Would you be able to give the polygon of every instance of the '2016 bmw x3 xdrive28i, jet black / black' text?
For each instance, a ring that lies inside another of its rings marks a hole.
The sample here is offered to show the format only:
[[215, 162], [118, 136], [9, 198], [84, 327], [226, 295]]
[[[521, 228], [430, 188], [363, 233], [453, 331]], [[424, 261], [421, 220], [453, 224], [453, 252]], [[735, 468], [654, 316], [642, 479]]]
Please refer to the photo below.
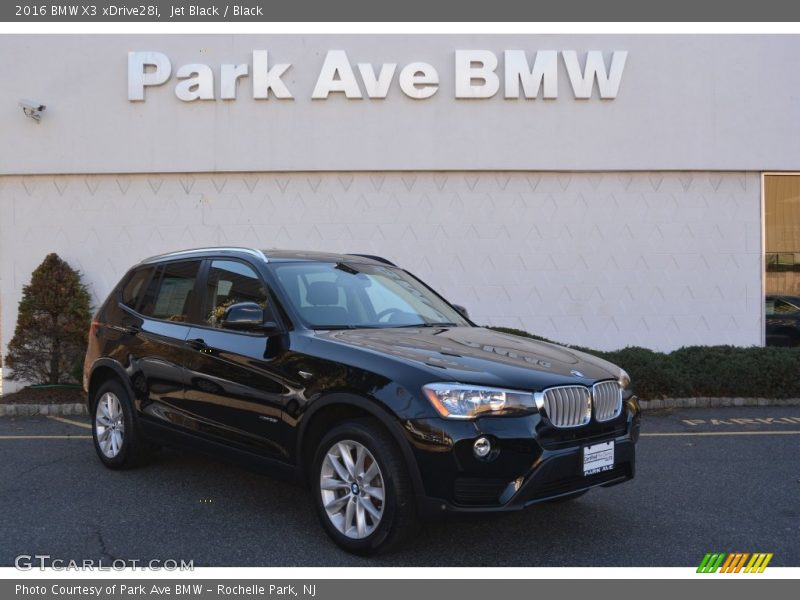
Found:
[[463, 308], [450, 304], [420, 280], [382, 258], [362, 255], [230, 248], [212, 248], [171, 253], [146, 260], [131, 268], [101, 307], [92, 323], [84, 373], [96, 449], [102, 463], [113, 469], [140, 464], [155, 444], [184, 444], [285, 470], [309, 484], [324, 529], [340, 546], [363, 555], [389, 549], [414, 531], [419, 516], [445, 513], [511, 511], [537, 502], [577, 498], [590, 488], [617, 484], [634, 477], [634, 447], [638, 438], [640, 411], [626, 372], [613, 364], [571, 349], [474, 326]]

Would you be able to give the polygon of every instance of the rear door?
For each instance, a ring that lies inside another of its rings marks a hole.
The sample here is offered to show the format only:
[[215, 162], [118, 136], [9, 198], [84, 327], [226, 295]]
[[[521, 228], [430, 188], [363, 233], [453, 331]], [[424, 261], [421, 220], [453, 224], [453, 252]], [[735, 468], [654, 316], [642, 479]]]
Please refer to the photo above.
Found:
[[201, 260], [184, 260], [168, 262], [157, 266], [153, 271], [144, 292], [134, 306], [122, 305], [127, 314], [122, 323], [123, 333], [130, 337], [123, 348], [128, 355], [126, 360], [139, 407], [139, 411], [144, 420], [170, 426], [196, 428], [184, 406], [185, 371], [184, 367], [188, 354], [186, 341], [193, 322], [198, 319], [197, 289]]
[[298, 387], [287, 378], [287, 367], [290, 359], [285, 334], [223, 330], [220, 322], [226, 308], [236, 302], [255, 302], [265, 308], [268, 320], [277, 320], [272, 311], [272, 299], [267, 287], [252, 265], [241, 260], [225, 258], [211, 260], [207, 266], [202, 297], [202, 311], [199, 324], [190, 329], [187, 342], [191, 348], [187, 363], [186, 404], [207, 435], [239, 448], [286, 461], [291, 453], [291, 431], [295, 423], [297, 401], [294, 394]]

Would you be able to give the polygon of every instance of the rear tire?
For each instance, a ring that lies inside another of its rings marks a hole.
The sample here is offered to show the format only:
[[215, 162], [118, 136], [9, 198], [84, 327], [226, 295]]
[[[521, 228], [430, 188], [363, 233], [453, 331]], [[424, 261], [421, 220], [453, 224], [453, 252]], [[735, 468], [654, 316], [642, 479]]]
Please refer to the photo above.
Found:
[[127, 391], [119, 380], [109, 380], [99, 387], [91, 402], [92, 431], [95, 449], [100, 460], [108, 468], [117, 470], [136, 467], [146, 462], [149, 457], [150, 446], [142, 436], [135, 418], [133, 404]]
[[336, 544], [349, 552], [362, 555], [385, 553], [397, 547], [418, 531], [418, 520], [412, 485], [405, 460], [396, 444], [376, 421], [369, 419], [343, 422], [335, 427], [322, 438], [315, 453], [309, 477], [316, 508], [324, 529]]

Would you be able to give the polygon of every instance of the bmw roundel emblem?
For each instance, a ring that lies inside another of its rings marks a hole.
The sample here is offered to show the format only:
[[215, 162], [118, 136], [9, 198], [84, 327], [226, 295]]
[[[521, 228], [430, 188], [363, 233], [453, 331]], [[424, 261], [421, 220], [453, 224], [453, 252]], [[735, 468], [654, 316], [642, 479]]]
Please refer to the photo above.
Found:
[[574, 369], [570, 371], [571, 375], [575, 376], [576, 377], [583, 378], [584, 376], [585, 375], [581, 372], [577, 370]]

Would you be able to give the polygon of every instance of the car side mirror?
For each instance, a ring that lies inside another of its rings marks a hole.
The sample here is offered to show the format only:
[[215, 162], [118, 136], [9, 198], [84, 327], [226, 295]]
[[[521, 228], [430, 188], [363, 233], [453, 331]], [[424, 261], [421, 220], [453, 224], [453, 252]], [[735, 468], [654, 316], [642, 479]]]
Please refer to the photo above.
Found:
[[465, 318], [469, 320], [469, 315], [467, 309], [463, 306], [455, 304], [451, 305]]
[[220, 322], [222, 328], [236, 331], [259, 332], [278, 331], [278, 324], [273, 321], [264, 321], [265, 314], [264, 310], [259, 304], [252, 302], [240, 302], [227, 307], [223, 316]]

